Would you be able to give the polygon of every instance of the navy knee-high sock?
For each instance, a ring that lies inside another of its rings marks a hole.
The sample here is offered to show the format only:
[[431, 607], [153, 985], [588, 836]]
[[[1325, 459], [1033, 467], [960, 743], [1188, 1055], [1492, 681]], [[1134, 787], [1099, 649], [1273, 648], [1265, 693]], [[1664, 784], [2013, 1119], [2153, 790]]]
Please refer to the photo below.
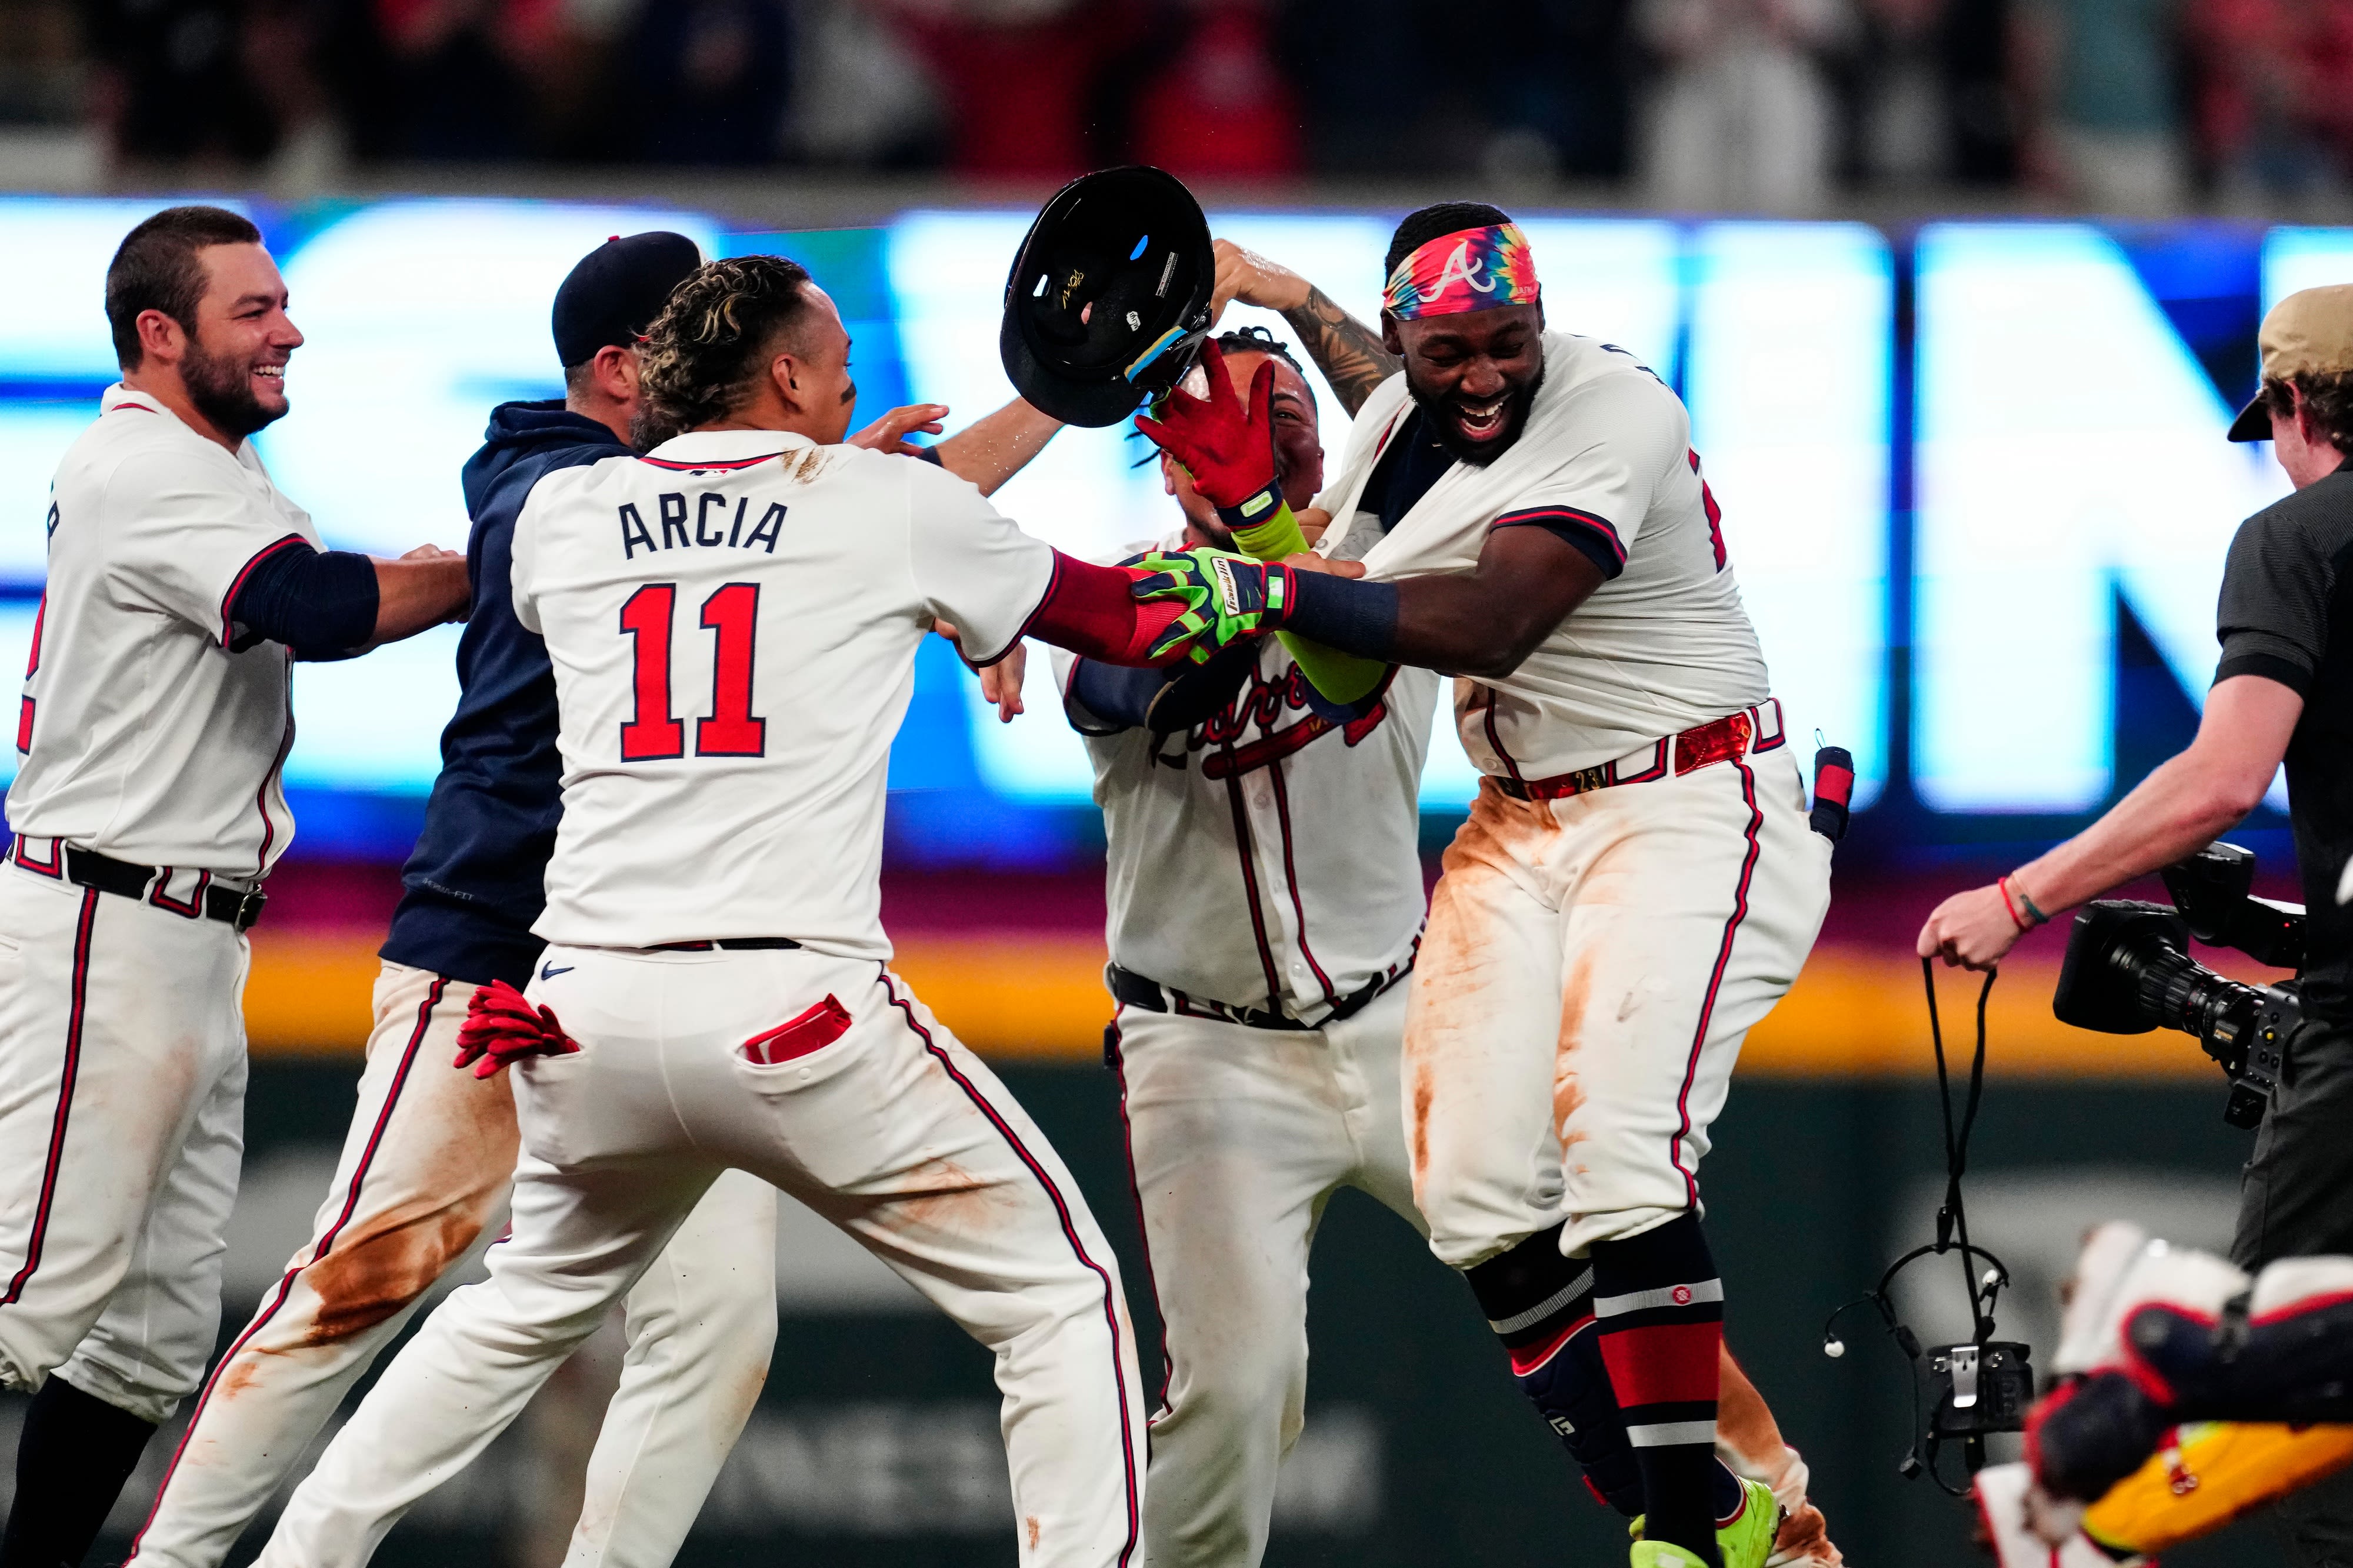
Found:
[[[1464, 1273], [1491, 1326], [1509, 1354], [1515, 1382], [1579, 1464], [1588, 1488], [1598, 1499], [1630, 1519], [1645, 1510], [1642, 1476], [1603, 1362], [1600, 1333], [1593, 1313], [1593, 1268], [1585, 1261], [1567, 1259], [1560, 1252], [1561, 1226], [1555, 1226]], [[1730, 1473], [1717, 1465], [1710, 1499], [1719, 1515], [1728, 1515], [1740, 1502], [1739, 1486]]]
[[0, 1542], [0, 1568], [77, 1568], [89, 1552], [156, 1427], [51, 1375], [33, 1399], [21, 1431], [16, 1459], [16, 1490]]
[[1600, 1350], [1643, 1483], [1647, 1539], [1673, 1542], [1719, 1568], [1714, 1531], [1725, 1511], [1716, 1501], [1720, 1466], [1715, 1453], [1724, 1292], [1696, 1215], [1687, 1211], [1672, 1222], [1637, 1236], [1592, 1245], [1596, 1316]]

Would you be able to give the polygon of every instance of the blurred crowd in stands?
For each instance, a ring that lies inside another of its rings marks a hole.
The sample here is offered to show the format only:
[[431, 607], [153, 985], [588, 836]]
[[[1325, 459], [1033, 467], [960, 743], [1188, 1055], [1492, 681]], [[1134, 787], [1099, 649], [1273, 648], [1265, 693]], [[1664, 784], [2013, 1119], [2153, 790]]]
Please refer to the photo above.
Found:
[[1990, 186], [2116, 213], [2287, 200], [2330, 203], [2353, 191], [2353, 0], [0, 0], [0, 123], [92, 125], [119, 169], [334, 172], [363, 164], [464, 161], [947, 172], [974, 178], [1035, 180], [1118, 161], [1147, 161], [1210, 183], [1478, 175], [1507, 184], [1605, 184], [1665, 206], [1800, 212], [1841, 192]]

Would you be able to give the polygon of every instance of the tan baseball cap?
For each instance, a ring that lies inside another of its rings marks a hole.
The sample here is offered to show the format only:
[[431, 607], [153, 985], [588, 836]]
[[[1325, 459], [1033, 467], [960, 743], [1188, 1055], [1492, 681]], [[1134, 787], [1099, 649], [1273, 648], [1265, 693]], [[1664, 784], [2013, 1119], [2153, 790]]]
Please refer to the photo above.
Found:
[[[2262, 372], [2264, 380], [2315, 374], [2353, 373], [2353, 283], [2306, 289], [2282, 299], [2265, 316], [2259, 333]], [[2271, 422], [2259, 392], [2230, 426], [2228, 438], [2235, 443], [2271, 440]]]

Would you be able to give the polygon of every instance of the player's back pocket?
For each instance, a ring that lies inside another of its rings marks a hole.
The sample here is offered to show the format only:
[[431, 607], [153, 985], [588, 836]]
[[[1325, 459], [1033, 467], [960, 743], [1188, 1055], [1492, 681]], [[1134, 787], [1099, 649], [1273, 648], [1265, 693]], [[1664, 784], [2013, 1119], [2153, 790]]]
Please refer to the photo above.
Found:
[[822, 1000], [785, 1023], [745, 1040], [738, 1049], [746, 1060], [756, 1066], [778, 1066], [807, 1057], [839, 1039], [851, 1027], [852, 1016], [834, 994], [828, 994]]

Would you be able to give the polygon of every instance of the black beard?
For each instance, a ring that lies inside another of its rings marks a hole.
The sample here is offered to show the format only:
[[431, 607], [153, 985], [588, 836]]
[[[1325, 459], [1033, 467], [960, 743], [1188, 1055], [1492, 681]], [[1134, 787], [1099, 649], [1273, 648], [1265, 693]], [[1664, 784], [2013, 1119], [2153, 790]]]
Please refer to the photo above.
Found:
[[191, 404], [216, 429], [238, 441], [264, 428], [281, 416], [263, 408], [250, 385], [250, 364], [234, 364], [204, 350], [192, 335], [182, 361], [181, 376]]
[[1409, 392], [1426, 416], [1425, 423], [1434, 440], [1455, 459], [1474, 467], [1488, 467], [1508, 450], [1523, 434], [1537, 394], [1544, 383], [1546, 366], [1540, 363], [1534, 377], [1523, 387], [1514, 390], [1507, 408], [1504, 427], [1497, 437], [1484, 441], [1472, 441], [1461, 434], [1453, 417], [1454, 398], [1427, 395], [1408, 376]]

